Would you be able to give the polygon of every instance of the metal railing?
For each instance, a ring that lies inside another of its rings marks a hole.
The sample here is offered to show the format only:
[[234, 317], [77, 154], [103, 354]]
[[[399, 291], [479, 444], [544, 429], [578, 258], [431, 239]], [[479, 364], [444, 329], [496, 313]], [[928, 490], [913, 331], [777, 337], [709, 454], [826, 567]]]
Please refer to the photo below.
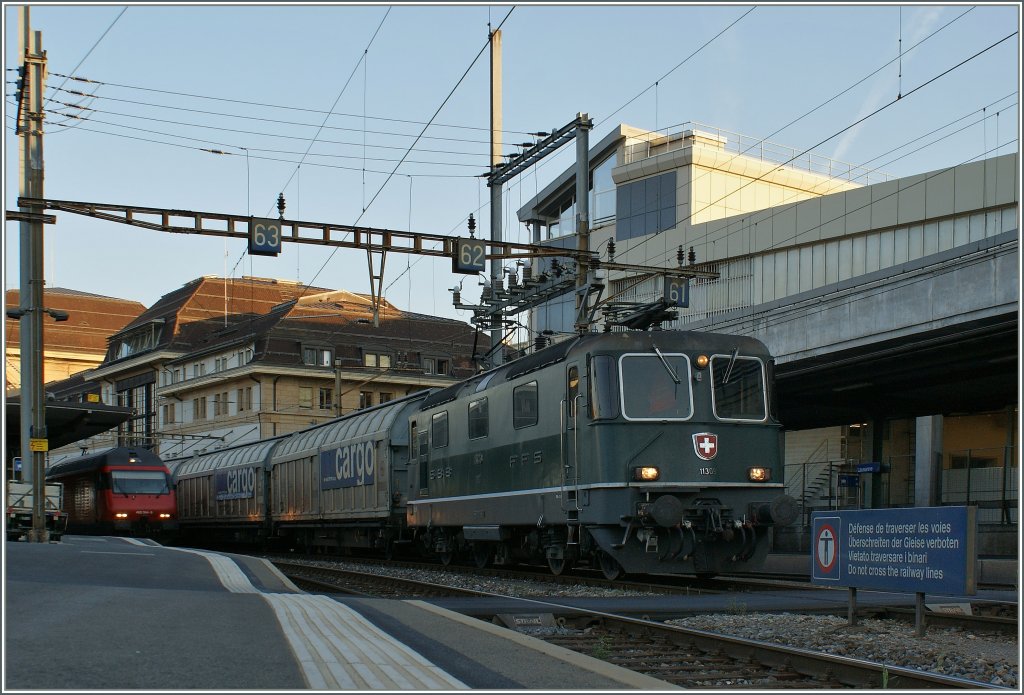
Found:
[[948, 451], [942, 454], [942, 474], [939, 480], [939, 499], [941, 505], [973, 505], [978, 507], [977, 516], [978, 523], [1013, 525], [1018, 524], [1019, 480], [1020, 471], [1016, 447], [990, 447]]
[[625, 147], [624, 160], [626, 164], [664, 153], [690, 147], [696, 142], [747, 157], [777, 164], [829, 177], [867, 185], [892, 180], [892, 176], [879, 171], [840, 161], [814, 153], [695, 122], [688, 122], [658, 131], [650, 131], [643, 141]]

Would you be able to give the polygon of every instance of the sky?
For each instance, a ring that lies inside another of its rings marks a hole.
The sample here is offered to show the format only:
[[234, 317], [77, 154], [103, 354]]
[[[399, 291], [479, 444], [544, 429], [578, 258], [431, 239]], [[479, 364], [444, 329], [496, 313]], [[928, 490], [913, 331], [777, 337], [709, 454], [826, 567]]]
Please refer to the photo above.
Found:
[[[593, 119], [592, 145], [621, 123], [654, 130], [694, 123], [874, 168], [902, 177], [1019, 150], [1020, 16], [1018, 4], [929, 5], [729, 5], [676, 4], [363, 5], [32, 4], [30, 26], [40, 32], [48, 63], [44, 149], [46, 198], [275, 218], [278, 193], [285, 195], [287, 219], [463, 236], [470, 212], [478, 221], [478, 236], [489, 236], [489, 192], [482, 177], [489, 165], [489, 29], [502, 28], [504, 153], [586, 113]], [[45, 284], [142, 302], [146, 307], [200, 275], [272, 277], [364, 293], [371, 288], [367, 258], [363, 251], [286, 244], [278, 257], [251, 257], [243, 240], [169, 234], [60, 212], [45, 230]], [[402, 309], [468, 321], [470, 314], [453, 308], [450, 288], [459, 282], [448, 260], [392, 252], [384, 266], [385, 298]], [[19, 182], [13, 69], [18, 66], [18, 5], [4, 2], [4, 185], [6, 210], [16, 210]], [[530, 241], [515, 212], [574, 161], [572, 143], [504, 186], [503, 239]], [[18, 288], [19, 224], [7, 222], [4, 233], [4, 288]], [[480, 297], [471, 277], [464, 281], [463, 302]]]

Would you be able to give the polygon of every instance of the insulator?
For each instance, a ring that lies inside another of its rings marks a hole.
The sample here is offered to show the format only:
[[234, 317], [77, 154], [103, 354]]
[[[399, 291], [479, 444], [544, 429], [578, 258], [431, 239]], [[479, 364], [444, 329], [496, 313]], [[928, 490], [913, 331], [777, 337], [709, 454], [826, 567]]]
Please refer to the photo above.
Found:
[[607, 245], [607, 249], [609, 260], [609, 262], [613, 262], [615, 253], [615, 246], [614, 239], [609, 238]]
[[473, 213], [470, 213], [467, 224], [470, 237], [474, 239], [474, 234], [476, 227], [476, 222], [474, 218]]
[[279, 211], [279, 215], [283, 218], [283, 214], [286, 206], [285, 199], [283, 193], [280, 193], [277, 200], [277, 207]]
[[690, 265], [694, 265], [696, 261], [696, 255], [693, 247], [691, 246], [688, 253], [688, 258]]
[[677, 251], [677, 263], [681, 268], [682, 264], [683, 266], [684, 254], [682, 245], [679, 245]]

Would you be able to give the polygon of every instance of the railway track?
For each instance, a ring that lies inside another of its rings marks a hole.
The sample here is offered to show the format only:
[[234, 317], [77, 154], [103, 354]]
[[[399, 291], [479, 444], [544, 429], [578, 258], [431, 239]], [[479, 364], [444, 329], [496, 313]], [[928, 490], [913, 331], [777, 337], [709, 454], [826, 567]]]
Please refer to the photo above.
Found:
[[319, 591], [377, 598], [431, 598], [457, 596], [492, 596], [484, 592], [422, 581], [382, 575], [347, 569], [316, 566], [304, 563], [291, 563], [275, 561], [274, 565], [296, 584]]
[[[594, 657], [685, 688], [773, 689], [870, 688], [910, 689], [960, 689], [990, 687], [975, 681], [740, 638], [664, 624], [647, 619], [638, 619], [562, 606], [549, 600], [545, 604], [554, 628], [518, 627], [519, 631], [549, 643]], [[430, 582], [296, 562], [278, 562], [274, 564], [299, 585], [316, 591], [377, 598], [434, 598], [451, 596], [508, 597], [503, 595]], [[504, 622], [496, 616], [490, 616], [491, 622]]]
[[956, 689], [997, 688], [973, 681], [844, 657], [665, 625], [648, 621], [601, 614], [591, 626], [569, 630], [530, 633], [535, 637], [686, 688], [771, 689], [874, 688], [901, 689]]

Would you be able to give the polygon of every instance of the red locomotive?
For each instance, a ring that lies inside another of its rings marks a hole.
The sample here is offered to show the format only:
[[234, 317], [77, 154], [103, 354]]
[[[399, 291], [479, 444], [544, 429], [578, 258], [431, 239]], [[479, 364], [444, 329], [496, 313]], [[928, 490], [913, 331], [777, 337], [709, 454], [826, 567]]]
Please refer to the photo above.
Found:
[[50, 467], [45, 474], [48, 481], [63, 483], [65, 507], [69, 517], [66, 533], [91, 534], [119, 534], [146, 537], [163, 537], [176, 531], [178, 526], [175, 494], [168, 469], [159, 456], [145, 449], [128, 447], [114, 447], [60, 462]]

